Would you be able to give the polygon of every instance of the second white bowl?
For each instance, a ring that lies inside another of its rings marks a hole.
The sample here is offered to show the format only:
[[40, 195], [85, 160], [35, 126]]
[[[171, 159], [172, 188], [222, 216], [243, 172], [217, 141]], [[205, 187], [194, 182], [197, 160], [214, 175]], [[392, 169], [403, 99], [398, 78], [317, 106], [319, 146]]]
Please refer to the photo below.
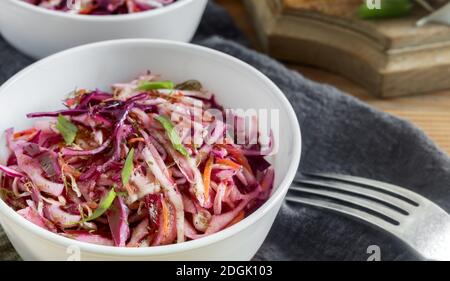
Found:
[[163, 8], [139, 13], [123, 15], [111, 15], [103, 16], [70, 14], [58, 11], [53, 11], [31, 5], [20, 0], [0, 0], [0, 32], [6, 40], [22, 52], [34, 58], [38, 59], [66, 49], [84, 44], [108, 40], [130, 38], [146, 38], [165, 39], [183, 42], [190, 42], [198, 26], [208, 0], [180, 0]]

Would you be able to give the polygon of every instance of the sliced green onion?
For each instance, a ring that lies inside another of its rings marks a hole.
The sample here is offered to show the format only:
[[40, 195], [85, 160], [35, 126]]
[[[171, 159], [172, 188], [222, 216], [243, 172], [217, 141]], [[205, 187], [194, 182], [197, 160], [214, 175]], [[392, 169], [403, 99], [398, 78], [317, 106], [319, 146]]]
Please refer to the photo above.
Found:
[[173, 147], [180, 153], [185, 157], [189, 157], [189, 153], [182, 143], [180, 138], [175, 129], [175, 127], [171, 121], [167, 118], [161, 115], [154, 118], [161, 123], [165, 130], [169, 139], [171, 142]]
[[137, 89], [139, 90], [146, 91], [164, 89], [174, 89], [175, 86], [173, 82], [171, 81], [144, 81], [139, 84]]
[[122, 183], [124, 186], [128, 184], [129, 181], [134, 168], [133, 162], [134, 160], [134, 148], [132, 148], [129, 152], [127, 156], [126, 160], [121, 173]]
[[95, 219], [101, 216], [110, 208], [116, 197], [117, 196], [115, 191], [114, 188], [112, 188], [107, 195], [103, 198], [99, 204], [99, 205], [92, 215], [84, 219], [83, 222], [87, 222]]
[[74, 141], [76, 137], [78, 130], [76, 126], [63, 116], [59, 115], [57, 119], [56, 129], [58, 130], [63, 137], [66, 143], [66, 144], [71, 145]]

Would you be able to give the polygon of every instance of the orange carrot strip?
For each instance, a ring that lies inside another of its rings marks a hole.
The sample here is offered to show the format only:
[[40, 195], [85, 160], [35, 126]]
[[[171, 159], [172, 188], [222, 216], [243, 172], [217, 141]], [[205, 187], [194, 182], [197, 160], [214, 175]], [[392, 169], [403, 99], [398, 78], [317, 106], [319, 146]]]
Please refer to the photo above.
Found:
[[132, 144], [136, 142], [145, 142], [145, 139], [141, 137], [136, 137], [138, 138], [133, 138], [128, 141], [129, 144]]
[[228, 166], [235, 170], [239, 170], [243, 167], [242, 166], [228, 159], [219, 159], [215, 162], [218, 164], [220, 164]]
[[70, 165], [66, 163], [62, 157], [60, 157], [58, 158], [59, 166], [60, 164], [62, 170], [64, 174], [68, 174], [74, 176], [77, 180], [81, 175], [81, 173], [76, 169]]
[[90, 4], [84, 7], [83, 8], [83, 9], [78, 12], [81, 14], [90, 14], [95, 8], [96, 7], [92, 4]]
[[28, 129], [23, 131], [17, 132], [13, 134], [13, 138], [16, 140], [25, 136], [29, 136], [35, 133], [38, 130], [35, 128], [30, 128], [32, 129]]
[[245, 215], [245, 212], [244, 211], [240, 211], [236, 217], [226, 226], [229, 227], [239, 222], [244, 219]]
[[94, 209], [98, 208], [98, 204], [96, 202], [92, 201], [88, 202], [87, 201], [87, 206], [92, 209]]
[[69, 107], [71, 107], [77, 103], [77, 98], [71, 98], [66, 100], [66, 105]]
[[163, 229], [164, 235], [167, 235], [169, 231], [169, 206], [167, 206], [167, 203], [163, 200], [161, 201], [162, 205], [162, 211], [163, 225]]
[[214, 160], [215, 159], [211, 156], [210, 156], [205, 166], [203, 177], [204, 188], [205, 198], [206, 202], [209, 198], [209, 193], [211, 176], [212, 168]]
[[242, 152], [235, 148], [230, 146], [225, 146], [225, 148], [238, 162], [240, 164], [247, 170], [252, 174], [253, 174], [252, 169], [248, 161], [244, 155], [243, 156]]

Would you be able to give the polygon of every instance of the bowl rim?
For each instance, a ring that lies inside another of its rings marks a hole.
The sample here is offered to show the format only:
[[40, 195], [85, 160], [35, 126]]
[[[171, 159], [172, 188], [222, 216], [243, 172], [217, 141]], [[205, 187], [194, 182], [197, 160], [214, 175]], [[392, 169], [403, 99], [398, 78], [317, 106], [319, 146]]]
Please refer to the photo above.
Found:
[[[114, 46], [140, 44], [151, 46], [165, 46], [175, 48], [187, 48], [194, 52], [206, 54], [232, 63], [250, 72], [269, 88], [272, 95], [280, 101], [289, 118], [289, 124], [293, 130], [293, 148], [292, 155], [286, 175], [267, 201], [254, 212], [235, 225], [208, 236], [198, 239], [176, 244], [138, 248], [125, 248], [110, 246], [106, 246], [79, 241], [65, 237], [42, 228], [25, 219], [0, 199], [0, 215], [5, 217], [15, 224], [28, 231], [50, 242], [67, 247], [72, 245], [77, 246], [83, 251], [98, 254], [129, 257], [155, 256], [187, 251], [207, 246], [233, 236], [254, 224], [280, 203], [283, 199], [296, 174], [300, 161], [302, 144], [300, 126], [293, 107], [283, 93], [268, 77], [252, 66], [230, 55], [207, 47], [186, 43], [155, 39], [119, 39], [94, 43], [73, 48], [52, 55], [32, 64], [19, 72], [5, 82], [0, 88], [0, 95], [7, 91], [9, 87], [35, 69], [42, 65], [49, 64], [54, 60], [92, 49], [114, 47]], [[5, 218], [1, 218], [2, 224]]]
[[[105, 22], [118, 21], [122, 21], [135, 20], [159, 15], [170, 12], [179, 8], [181, 8], [195, 1], [200, 1], [198, 0], [179, 0], [176, 2], [166, 6], [162, 8], [136, 13], [115, 15], [86, 15], [74, 14], [51, 10], [47, 9], [19, 0], [6, 0], [17, 7], [41, 14], [45, 15], [74, 20], [85, 21], [89, 22], [94, 21]], [[206, 0], [199, 0], [204, 1]]]

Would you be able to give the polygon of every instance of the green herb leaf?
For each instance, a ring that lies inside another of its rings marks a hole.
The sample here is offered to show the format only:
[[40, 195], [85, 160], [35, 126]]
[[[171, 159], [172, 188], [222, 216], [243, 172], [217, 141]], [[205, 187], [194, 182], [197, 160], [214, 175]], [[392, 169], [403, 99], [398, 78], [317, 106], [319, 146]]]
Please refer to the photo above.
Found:
[[175, 86], [173, 82], [171, 81], [144, 81], [139, 84], [137, 89], [140, 90], [146, 91], [164, 89], [174, 89]]
[[76, 126], [63, 116], [59, 115], [57, 119], [56, 129], [58, 130], [63, 137], [66, 143], [66, 144], [71, 145], [74, 141], [76, 137], [78, 130]]
[[161, 123], [165, 130], [174, 148], [185, 157], [189, 157], [189, 153], [182, 143], [180, 138], [176, 131], [174, 126], [172, 122], [167, 118], [161, 115], [154, 118]]
[[101, 201], [99, 204], [99, 205], [92, 215], [84, 219], [83, 222], [85, 222], [93, 220], [103, 215], [111, 206], [116, 197], [117, 196], [115, 191], [114, 188], [109, 191], [109, 192]]
[[134, 148], [132, 148], [129, 152], [127, 156], [126, 160], [121, 173], [122, 183], [125, 186], [129, 181], [134, 168], [133, 162], [134, 160]]

